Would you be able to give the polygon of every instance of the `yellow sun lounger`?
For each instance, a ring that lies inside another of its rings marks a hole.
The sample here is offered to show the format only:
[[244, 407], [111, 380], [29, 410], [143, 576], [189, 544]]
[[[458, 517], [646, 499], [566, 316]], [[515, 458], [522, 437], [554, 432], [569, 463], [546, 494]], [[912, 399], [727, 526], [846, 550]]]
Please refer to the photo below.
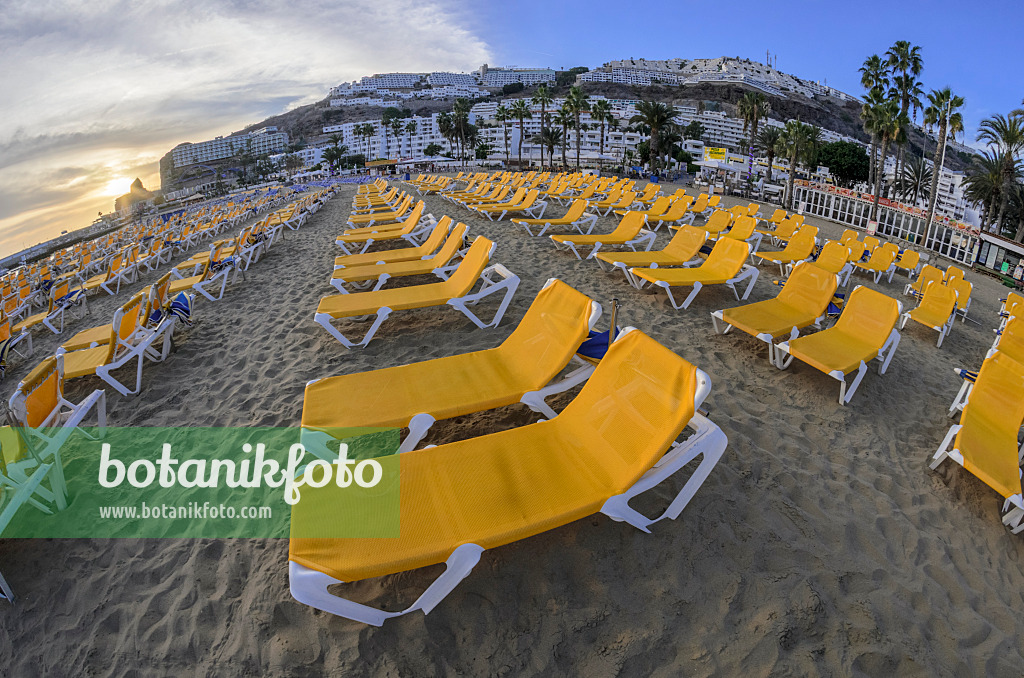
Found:
[[628, 211], [635, 201], [637, 196], [636, 192], [631, 190], [625, 190], [613, 200], [611, 196], [606, 200], [594, 201], [589, 202], [590, 207], [601, 216], [605, 216], [614, 210], [624, 210]]
[[[626, 246], [635, 252], [641, 246], [645, 251], [650, 249], [656, 239], [656, 234], [644, 228], [645, 218], [641, 212], [628, 212], [613, 232], [608, 234], [588, 235], [553, 235], [549, 236], [556, 246], [565, 246], [580, 260], [593, 258], [604, 245], [618, 246]], [[581, 256], [577, 247], [584, 247], [593, 245], [592, 249], [586, 257]]]
[[399, 206], [390, 211], [382, 212], [375, 212], [368, 214], [351, 214], [348, 219], [347, 224], [352, 228], [378, 226], [383, 226], [388, 224], [401, 222], [406, 216], [412, 207], [412, 197], [406, 196], [399, 204]]
[[891, 248], [881, 247], [873, 250], [867, 262], [854, 262], [854, 271], [863, 271], [872, 274], [874, 278], [874, 282], [877, 284], [883, 275], [887, 275], [890, 282], [895, 271], [895, 261], [898, 254]]
[[429, 236], [437, 222], [432, 214], [422, 215], [424, 207], [422, 200], [403, 222], [396, 227], [366, 230], [361, 229], [357, 232], [347, 231], [334, 242], [347, 254], [359, 254], [364, 253], [376, 242], [404, 240], [415, 246], [421, 244]]
[[[998, 352], [1005, 353], [1017, 362], [1024, 363], [1024, 317], [1012, 316], [1006, 324], [996, 331], [996, 337], [986, 356], [986, 361]], [[972, 388], [977, 375], [967, 370], [958, 368], [953, 370], [963, 381], [962, 387], [955, 398], [948, 413], [951, 418], [967, 404]]]
[[780, 269], [780, 275], [785, 275], [785, 265], [809, 260], [813, 255], [815, 244], [815, 237], [809, 230], [795, 235], [789, 242], [782, 251], [767, 251], [755, 253], [751, 256], [757, 257], [763, 262], [778, 264]]
[[[297, 600], [327, 612], [372, 625], [418, 610], [428, 613], [468, 575], [484, 551], [553, 529], [598, 512], [646, 531], [659, 520], [677, 518], [707, 478], [726, 448], [727, 439], [720, 429], [697, 410], [711, 388], [707, 375], [646, 335], [630, 328], [615, 341], [577, 397], [555, 418], [506, 431], [377, 459], [384, 468], [384, 483], [400, 483], [400, 537], [394, 538], [330, 539], [298, 536], [289, 541], [289, 576], [291, 593]], [[448, 567], [407, 610], [386, 612], [342, 598], [329, 590], [336, 584], [384, 576], [441, 563]], [[292, 509], [292, 531], [308, 534], [315, 526], [334, 519], [334, 497], [345, 490], [329, 484], [320, 490], [303, 491], [302, 499]], [[663, 513], [652, 520], [629, 506], [630, 500], [696, 463], [700, 462]], [[675, 442], [688, 426], [697, 432], [682, 442]]]
[[515, 214], [525, 214], [532, 218], [541, 218], [547, 206], [547, 202], [539, 200], [539, 191], [535, 189], [530, 189], [522, 200], [514, 204], [505, 204], [489, 206], [476, 206], [471, 209], [493, 221], [501, 221], [506, 215]]
[[931, 282], [937, 282], [941, 284], [943, 280], [943, 274], [941, 270], [936, 267], [926, 264], [921, 268], [916, 281], [907, 284], [904, 290], [904, 294], [910, 296], [920, 299], [923, 292]]
[[934, 470], [946, 459], [951, 459], [1001, 495], [1004, 499], [1002, 523], [1011, 527], [1014, 535], [1024, 530], [1024, 499], [1021, 485], [1018, 434], [1024, 419], [1024, 366], [1004, 353], [996, 353], [983, 364], [976, 381], [970, 400], [965, 407], [959, 424], [952, 426], [932, 458], [930, 468]]
[[[777, 366], [782, 370], [790, 365], [794, 357], [841, 382], [839, 401], [843, 406], [851, 400], [867, 369], [867, 364], [876, 359], [881, 362], [879, 374], [885, 373], [900, 341], [900, 335], [896, 328], [902, 308], [898, 301], [866, 287], [857, 286], [851, 294], [837, 323], [824, 331], [782, 342], [776, 346]], [[846, 377], [855, 371], [857, 373], [851, 384], [847, 386]]]
[[[551, 279], [540, 292], [518, 326], [507, 339], [496, 348], [399, 366], [311, 381], [306, 385], [302, 417], [303, 441], [307, 449], [322, 449], [312, 441], [323, 438], [325, 430], [353, 427], [385, 427], [408, 428], [409, 432], [398, 451], [405, 452], [415, 448], [436, 421], [522, 402], [545, 417], [553, 418], [557, 415], [546, 402], [546, 398], [582, 383], [592, 372], [593, 366], [574, 355], [601, 315], [600, 305], [557, 279]], [[573, 360], [580, 366], [563, 379], [552, 382]]]
[[[460, 311], [482, 330], [498, 325], [520, 282], [519, 278], [501, 264], [487, 265], [495, 245], [491, 240], [478, 236], [453, 274], [446, 281], [406, 287], [328, 296], [321, 299], [314, 319], [346, 348], [365, 347], [393, 311], [449, 305]], [[362, 340], [354, 343], [331, 324], [332, 320], [371, 315], [376, 316]], [[505, 293], [493, 319], [485, 323], [467, 307], [497, 293]], [[471, 293], [478, 279], [483, 282], [478, 292]]]
[[[531, 236], [541, 236], [553, 226], [566, 226], [576, 230], [582, 235], [587, 235], [593, 230], [598, 218], [596, 214], [589, 214], [585, 212], [587, 204], [586, 200], [578, 199], [573, 201], [565, 215], [561, 217], [528, 219], [511, 219], [511, 223], [522, 225]], [[530, 226], [541, 227], [535, 234]]]
[[444, 281], [455, 267], [452, 263], [463, 250], [468, 229], [464, 223], [459, 223], [455, 227], [444, 244], [437, 253], [416, 260], [358, 266], [335, 269], [332, 276], [331, 283], [340, 293], [345, 294], [350, 292], [344, 285], [350, 285], [357, 290], [364, 290], [373, 285], [372, 290], [380, 290], [390, 278], [433, 274]]
[[776, 298], [741, 306], [712, 312], [714, 330], [718, 334], [726, 334], [734, 327], [768, 344], [768, 359], [774, 365], [778, 364], [775, 348], [775, 341], [786, 334], [791, 341], [798, 336], [800, 330], [812, 324], [819, 328], [838, 286], [838, 277], [808, 262], [800, 262], [795, 268]]
[[899, 271], [905, 271], [909, 280], [913, 280], [913, 278], [918, 272], [921, 265], [919, 253], [915, 250], [905, 249], [898, 259], [894, 264], [895, 269]]
[[[176, 319], [175, 315], [170, 315], [153, 328], [142, 327], [141, 319], [146, 293], [141, 291], [129, 303], [115, 311], [111, 325], [110, 338], [106, 344], [90, 348], [68, 352], [58, 349], [56, 356], [66, 380], [94, 374], [124, 396], [138, 394], [141, 390], [142, 370], [145, 358], [158, 362], [165, 360], [170, 353], [172, 332]], [[112, 375], [113, 371], [134, 363], [135, 367], [135, 384], [133, 390]], [[162, 338], [163, 342], [161, 349], [155, 349], [155, 345]]]
[[640, 252], [598, 252], [595, 258], [603, 270], [613, 270], [617, 268], [622, 270], [630, 284], [638, 289], [644, 287], [640, 280], [633, 276], [631, 269], [635, 267], [652, 268], [694, 265], [702, 262], [697, 256], [707, 237], [707, 231], [688, 225], [679, 228], [663, 250]]
[[941, 347], [943, 340], [952, 328], [956, 316], [957, 290], [937, 282], [931, 282], [925, 289], [924, 294], [918, 307], [903, 314], [900, 329], [904, 328], [908, 320], [913, 320], [937, 331], [939, 335], [936, 346]]
[[687, 195], [675, 199], [670, 206], [664, 213], [659, 215], [646, 214], [646, 224], [652, 231], [656, 231], [663, 225], [673, 226], [679, 223], [688, 212], [693, 201], [692, 197]]
[[[745, 263], [752, 247], [746, 242], [722, 237], [715, 245], [707, 260], [701, 266], [689, 268], [632, 268], [631, 272], [642, 284], [650, 283], [665, 290], [672, 306], [677, 310], [687, 308], [702, 288], [707, 285], [723, 284], [730, 288], [739, 300], [747, 300], [758, 277], [758, 269]], [[670, 289], [675, 286], [692, 286], [692, 291], [681, 303], [677, 303]], [[750, 281], [741, 298], [735, 286], [746, 279]]]
[[334, 269], [344, 268], [382, 263], [394, 263], [421, 259], [434, 253], [446, 239], [454, 222], [450, 217], [444, 216], [433, 228], [430, 234], [422, 245], [360, 254], [342, 255], [335, 258]]
[[[849, 263], [850, 251], [848, 246], [838, 241], [826, 241], [817, 257], [814, 261], [815, 265], [839, 276], [840, 287], [847, 287], [853, 266]], [[789, 266], [790, 271], [793, 266]]]
[[710, 236], [716, 236], [728, 230], [732, 224], [734, 216], [731, 212], [723, 210], [715, 210], [701, 227], [708, 232]]
[[[787, 218], [775, 225], [774, 229], [758, 229], [758, 232], [771, 238], [774, 243], [778, 244], [783, 239], [788, 239], [794, 235], [803, 224], [795, 218]], [[785, 214], [784, 210], [776, 210], [776, 214], [781, 211]]]

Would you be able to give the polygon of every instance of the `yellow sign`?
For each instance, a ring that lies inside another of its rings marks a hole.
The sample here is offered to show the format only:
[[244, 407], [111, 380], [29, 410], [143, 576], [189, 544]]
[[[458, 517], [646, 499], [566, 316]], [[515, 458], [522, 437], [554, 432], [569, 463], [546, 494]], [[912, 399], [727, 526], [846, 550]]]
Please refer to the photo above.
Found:
[[714, 147], [704, 147], [704, 161], [713, 160], [717, 160], [726, 161], [727, 149]]

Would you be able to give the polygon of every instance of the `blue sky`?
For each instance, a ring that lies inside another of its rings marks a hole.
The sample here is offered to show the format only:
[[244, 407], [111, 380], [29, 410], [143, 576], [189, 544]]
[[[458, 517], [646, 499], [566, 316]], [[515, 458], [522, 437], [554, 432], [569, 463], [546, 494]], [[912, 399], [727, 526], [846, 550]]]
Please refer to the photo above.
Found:
[[1019, 3], [909, 2], [685, 2], [632, 4], [621, 2], [468, 2], [464, 0], [389, 0], [386, 4], [329, 0], [155, 0], [4, 0], [0, 25], [0, 177], [0, 258], [69, 229], [85, 227], [139, 176], [149, 188], [158, 186], [157, 160], [174, 145], [229, 133], [273, 114], [324, 98], [330, 86], [378, 71], [471, 70], [481, 65], [598, 66], [609, 59], [738, 56], [763, 61], [769, 49], [781, 70], [860, 95], [858, 67], [869, 54], [882, 53], [898, 38], [923, 47], [925, 90], [948, 85], [965, 98], [969, 143], [981, 118], [1018, 107], [1023, 96], [1024, 14]]

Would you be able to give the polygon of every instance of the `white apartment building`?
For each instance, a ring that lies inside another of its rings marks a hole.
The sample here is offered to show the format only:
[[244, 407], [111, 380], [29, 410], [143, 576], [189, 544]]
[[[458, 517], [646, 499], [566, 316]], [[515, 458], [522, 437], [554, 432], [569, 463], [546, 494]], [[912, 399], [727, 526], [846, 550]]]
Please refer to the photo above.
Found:
[[426, 78], [426, 82], [433, 87], [452, 85], [458, 85], [466, 87], [473, 87], [478, 84], [478, 80], [473, 74], [465, 73], [439, 72], [432, 72]]
[[514, 83], [522, 83], [527, 86], [544, 82], [553, 82], [555, 78], [555, 70], [548, 68], [520, 68], [516, 67], [496, 68], [490, 68], [487, 64], [483, 64], [479, 70], [479, 81], [486, 87], [495, 88]]
[[404, 103], [402, 99], [388, 99], [365, 97], [356, 97], [352, 98], [330, 99], [330, 106], [336, 107], [359, 106], [357, 105], [383, 107], [396, 106], [400, 107]]
[[659, 60], [633, 59], [608, 62], [601, 67], [579, 75], [576, 82], [609, 82], [633, 85], [646, 86], [657, 83], [673, 85], [692, 84], [703, 82], [741, 82], [778, 96], [785, 97], [787, 91], [797, 92], [806, 96], [825, 95], [848, 101], [857, 101], [857, 98], [822, 84], [804, 80], [777, 70], [771, 66], [745, 59], [722, 57], [715, 59], [701, 59], [689, 60], [681, 59]]
[[254, 155], [279, 152], [284, 149], [288, 142], [287, 133], [277, 131], [276, 127], [268, 126], [243, 135], [224, 137], [218, 137], [213, 140], [195, 143], [184, 142], [172, 149], [172, 159], [175, 167], [182, 167], [194, 164], [218, 160], [230, 157], [241, 151], [247, 151]]

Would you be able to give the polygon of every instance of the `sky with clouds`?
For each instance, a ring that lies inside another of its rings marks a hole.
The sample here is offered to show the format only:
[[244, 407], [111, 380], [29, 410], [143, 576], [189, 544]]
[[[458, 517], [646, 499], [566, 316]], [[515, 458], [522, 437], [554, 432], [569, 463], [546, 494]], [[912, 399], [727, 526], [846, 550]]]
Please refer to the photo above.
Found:
[[[470, 3], [463, 0], [393, 0], [383, 3], [318, 0], [267, 1], [261, 0], [140, 0], [134, 1], [0, 0], [0, 223], [0, 257], [89, 223], [139, 176], [148, 188], [158, 188], [157, 160], [178, 142], [212, 139], [288, 109], [322, 99], [333, 85], [378, 71], [473, 70], [481, 65], [597, 66], [609, 59], [738, 56], [763, 60], [767, 49], [778, 56], [779, 69], [859, 94], [857, 70], [864, 58], [903, 38], [923, 46], [925, 89], [949, 85], [967, 99], [968, 140], [981, 117], [1019, 106], [1024, 90], [1019, 70], [1005, 65], [1024, 63], [1024, 42], [1014, 39], [1024, 28], [1024, 16], [1017, 2], [965, 4], [948, 0], [832, 4], [806, 0], [774, 3], [734, 0], [723, 17], [720, 4], [682, 0], [638, 6], [600, 0], [554, 3], [544, 0]], [[982, 38], [995, 25], [1006, 40]]]

